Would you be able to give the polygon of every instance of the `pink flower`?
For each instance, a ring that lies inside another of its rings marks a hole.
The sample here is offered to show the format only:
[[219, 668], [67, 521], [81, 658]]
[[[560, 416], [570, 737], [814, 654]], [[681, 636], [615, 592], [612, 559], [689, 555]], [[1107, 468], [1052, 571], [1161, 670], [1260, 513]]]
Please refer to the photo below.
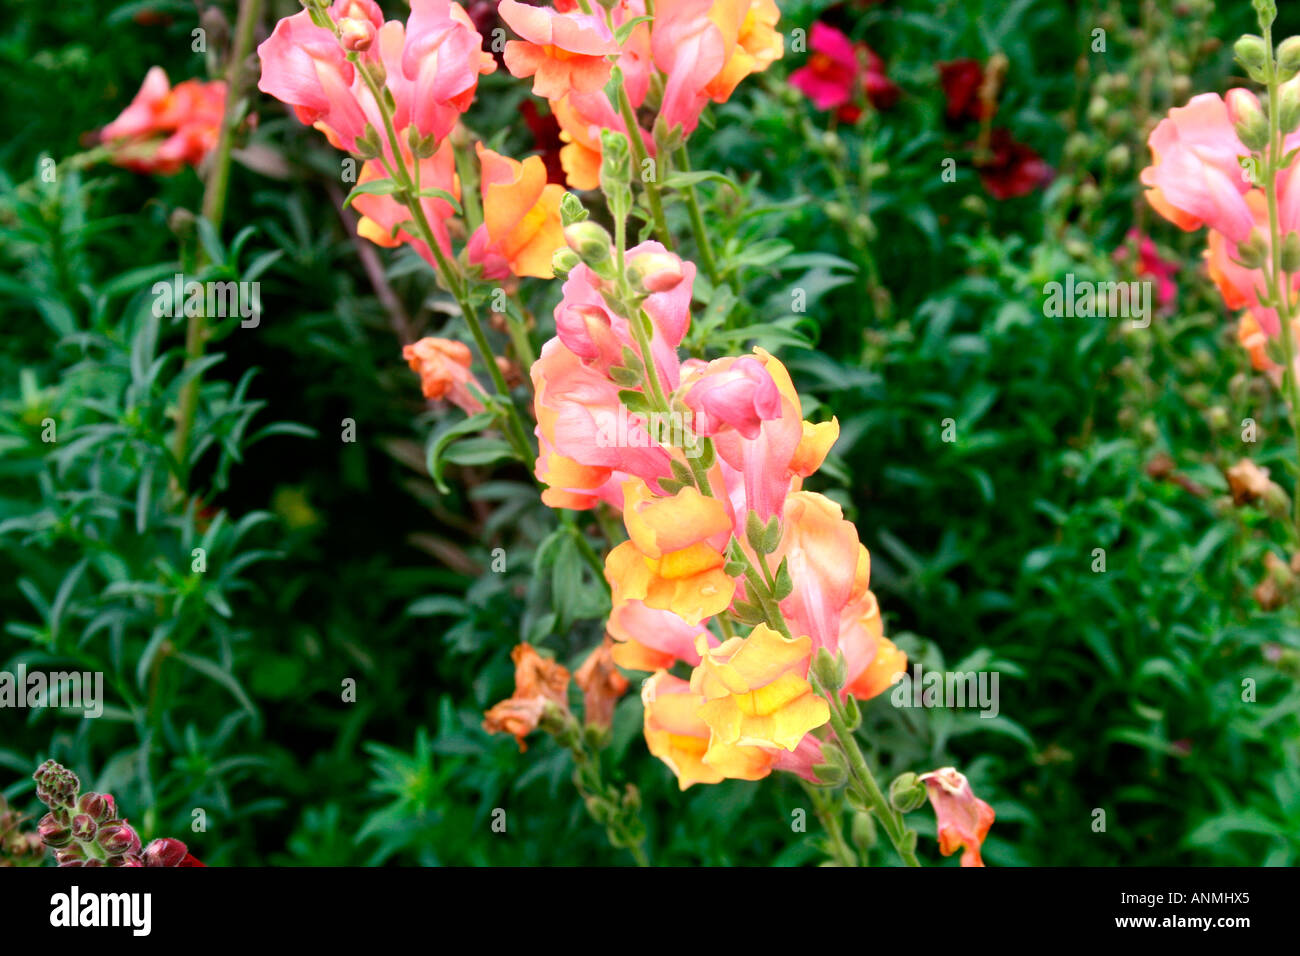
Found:
[[278, 22], [270, 37], [257, 48], [263, 71], [257, 87], [292, 107], [298, 119], [321, 130], [335, 147], [353, 152], [356, 138], [364, 132], [367, 118], [352, 89], [355, 78], [355, 67], [346, 59], [346, 53], [332, 32], [313, 23], [310, 14], [304, 10]]
[[219, 137], [226, 102], [226, 84], [220, 81], [207, 83], [189, 79], [172, 88], [165, 72], [159, 67], [153, 67], [148, 72], [141, 88], [127, 108], [100, 132], [101, 141], [113, 147], [113, 162], [138, 172], [171, 175], [186, 165], [198, 166], [215, 147]]
[[531, 6], [511, 0], [501, 0], [498, 10], [501, 17], [523, 40], [507, 41], [504, 53], [505, 62], [512, 75], [519, 78], [534, 77], [533, 94], [550, 99], [558, 99], [571, 91], [593, 92], [602, 88], [609, 78], [612, 65], [605, 57], [619, 53], [619, 48], [603, 21], [599, 16], [579, 13], [559, 13], [551, 9]]
[[1117, 262], [1125, 262], [1131, 255], [1132, 244], [1137, 243], [1137, 263], [1134, 269], [1135, 275], [1149, 277], [1156, 282], [1157, 289], [1156, 302], [1163, 311], [1172, 307], [1177, 295], [1177, 286], [1174, 280], [1179, 268], [1176, 262], [1166, 260], [1161, 257], [1153, 240], [1148, 236], [1140, 234], [1135, 229], [1128, 232], [1125, 242], [1118, 247], [1112, 255]]
[[920, 781], [925, 784], [929, 799], [936, 813], [940, 852], [947, 857], [959, 848], [963, 849], [961, 863], [963, 867], [982, 867], [981, 846], [995, 819], [995, 813], [989, 805], [975, 796], [966, 777], [950, 766], [919, 776]]
[[1184, 230], [1191, 231], [1205, 224], [1237, 243], [1246, 239], [1255, 223], [1244, 197], [1251, 185], [1239, 164], [1239, 158], [1251, 153], [1239, 140], [1225, 102], [1217, 94], [1207, 93], [1193, 97], [1186, 106], [1172, 109], [1156, 126], [1149, 138], [1153, 162], [1140, 175], [1148, 200], [1159, 213]]
[[[433, 265], [437, 261], [426, 243], [407, 230], [410, 223], [410, 212], [389, 194], [359, 194], [352, 203], [362, 217], [358, 225], [358, 234], [378, 245], [391, 248], [407, 242], [427, 262]], [[421, 189], [439, 189], [459, 199], [460, 193], [455, 167], [454, 149], [450, 141], [444, 141], [432, 156], [418, 161]], [[420, 198], [420, 203], [431, 226], [440, 248], [445, 255], [451, 256], [451, 244], [447, 224], [455, 210], [446, 200], [432, 196]], [[379, 160], [370, 160], [363, 164], [357, 184], [386, 178], [387, 174]], [[404, 157], [409, 166], [413, 159], [404, 147]]]
[[493, 56], [482, 49], [482, 39], [469, 16], [459, 4], [443, 0], [411, 0], [411, 14], [407, 24], [401, 59], [401, 74], [411, 82], [411, 121], [423, 135], [433, 134], [440, 139], [447, 135], [457, 118], [468, 109], [475, 93], [479, 74], [490, 74], [497, 68]]
[[695, 430], [699, 435], [713, 436], [726, 427], [734, 428], [743, 438], [756, 439], [762, 422], [780, 417], [782, 408], [781, 397], [771, 376], [759, 361], [749, 356], [719, 359], [698, 367], [697, 374], [690, 377], [685, 402], [695, 413]]
[[812, 53], [805, 65], [792, 73], [790, 83], [807, 95], [818, 109], [826, 110], [835, 109], [843, 120], [852, 122], [861, 114], [860, 92], [878, 109], [889, 109], [897, 101], [900, 89], [887, 77], [882, 59], [864, 43], [854, 44], [844, 33], [818, 20], [812, 26], [808, 41]]

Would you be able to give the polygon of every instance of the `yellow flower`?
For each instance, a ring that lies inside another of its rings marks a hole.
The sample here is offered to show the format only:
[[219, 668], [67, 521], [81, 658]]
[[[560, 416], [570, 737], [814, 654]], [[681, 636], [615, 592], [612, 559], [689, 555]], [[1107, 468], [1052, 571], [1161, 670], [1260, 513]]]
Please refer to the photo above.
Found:
[[[735, 637], [712, 649], [702, 639], [697, 645], [702, 661], [692, 674], [691, 689], [705, 700], [699, 714], [712, 731], [715, 743], [722, 745], [751, 745], [777, 747], [793, 752], [807, 733], [829, 721], [829, 704], [814, 692], [806, 679], [812, 647], [811, 638], [788, 639], [761, 623], [746, 638]], [[712, 755], [708, 762], [716, 765]]]

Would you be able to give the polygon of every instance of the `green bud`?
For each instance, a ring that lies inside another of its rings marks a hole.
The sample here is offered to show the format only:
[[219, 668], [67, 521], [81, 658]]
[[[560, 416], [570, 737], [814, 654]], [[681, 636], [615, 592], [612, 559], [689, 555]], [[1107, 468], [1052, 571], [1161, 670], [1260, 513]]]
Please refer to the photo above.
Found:
[[1128, 147], [1123, 144], [1118, 144], [1110, 149], [1106, 156], [1106, 164], [1108, 169], [1114, 173], [1121, 173], [1128, 168], [1131, 154]]
[[589, 214], [580, 199], [575, 194], [566, 191], [560, 202], [560, 210], [562, 226], [566, 227], [578, 222], [586, 220]]
[[1238, 244], [1237, 249], [1237, 260], [1245, 269], [1258, 269], [1262, 267], [1267, 255], [1267, 250], [1262, 236], [1258, 230], [1252, 230], [1251, 234], [1245, 241]]
[[552, 268], [558, 278], [567, 278], [571, 271], [581, 263], [581, 259], [573, 249], [566, 247], [562, 247], [553, 252], [552, 263]]
[[585, 264], [603, 278], [614, 278], [615, 271], [612, 256], [612, 241], [607, 231], [599, 225], [588, 220], [575, 223], [564, 228], [564, 236], [569, 245], [578, 255]]
[[1287, 135], [1295, 131], [1300, 125], [1300, 79], [1284, 85], [1280, 90], [1278, 100], [1278, 116], [1280, 129], [1283, 135]]
[[847, 663], [842, 654], [833, 655], [823, 646], [813, 656], [810, 667], [810, 671], [817, 679], [820, 684], [829, 691], [837, 691], [844, 686], [847, 679]]
[[1289, 232], [1283, 240], [1281, 254], [1281, 264], [1283, 272], [1289, 274], [1300, 273], [1300, 235], [1295, 232]]
[[851, 694], [844, 698], [842, 704], [845, 714], [845, 719], [849, 730], [856, 730], [861, 722], [861, 712], [857, 699]]
[[876, 845], [877, 837], [875, 822], [872, 814], [858, 811], [854, 814], [851, 826], [851, 839], [855, 847], [864, 854]]
[[1229, 96], [1230, 109], [1236, 117], [1235, 129], [1243, 144], [1252, 151], [1261, 151], [1268, 146], [1270, 134], [1268, 121], [1256, 98], [1246, 91], [1234, 91]]
[[736, 561], [729, 561], [724, 564], [724, 573], [733, 578], [738, 578], [744, 575], [746, 568], [744, 563]]
[[1278, 67], [1281, 81], [1285, 82], [1291, 79], [1300, 72], [1300, 36], [1291, 36], [1278, 45], [1276, 53]]
[[927, 798], [926, 787], [915, 773], [909, 771], [901, 774], [892, 781], [889, 788], [889, 800], [894, 809], [902, 813], [908, 813], [918, 808], [924, 804]]
[[843, 784], [847, 778], [847, 771], [840, 765], [824, 763], [813, 765], [812, 769], [817, 779], [817, 785], [833, 787]]
[[1248, 34], [1240, 38], [1234, 45], [1235, 57], [1251, 78], [1257, 82], [1263, 83], [1267, 81], [1267, 65], [1270, 53], [1268, 46], [1262, 37]]

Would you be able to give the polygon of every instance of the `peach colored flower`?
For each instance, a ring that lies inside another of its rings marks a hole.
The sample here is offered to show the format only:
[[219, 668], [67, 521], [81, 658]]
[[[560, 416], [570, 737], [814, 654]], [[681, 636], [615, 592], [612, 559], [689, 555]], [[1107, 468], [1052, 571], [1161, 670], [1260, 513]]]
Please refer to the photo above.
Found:
[[947, 857], [962, 847], [961, 866], [984, 866], [980, 851], [989, 830], [995, 819], [995, 813], [989, 805], [975, 796], [966, 777], [951, 766], [920, 775], [919, 779], [925, 784], [929, 799], [936, 813], [940, 852]]
[[804, 737], [793, 751], [756, 746], [728, 745], [716, 740], [700, 715], [701, 700], [686, 681], [660, 670], [643, 683], [644, 735], [650, 752], [664, 762], [675, 775], [682, 791], [697, 783], [718, 783], [725, 779], [759, 780], [776, 770], [792, 772], [810, 781], [817, 780], [812, 767], [824, 761], [821, 744], [811, 733]]
[[[358, 194], [352, 202], [361, 217], [357, 229], [360, 236], [378, 245], [391, 248], [407, 243], [430, 265], [436, 265], [436, 259], [426, 242], [408, 230], [412, 228], [409, 209], [390, 195], [376, 194]], [[461, 190], [455, 167], [455, 152], [450, 140], [443, 142], [432, 156], [418, 160], [421, 189], [439, 189], [459, 200]], [[433, 196], [422, 196], [419, 201], [444, 256], [451, 256], [451, 241], [447, 223], [455, 213], [452, 205], [444, 199]], [[363, 164], [358, 179], [358, 185], [387, 178], [387, 172], [378, 160], [370, 160]], [[406, 161], [410, 164], [412, 157], [404, 147]]]
[[554, 252], [566, 245], [558, 207], [565, 191], [561, 185], [547, 183], [545, 164], [539, 156], [531, 156], [521, 162], [500, 155], [478, 143], [476, 149], [482, 170], [481, 185], [485, 220], [471, 238], [467, 253], [470, 262], [482, 265], [485, 278], [500, 279], [510, 274], [547, 278], [554, 277], [551, 261]]
[[765, 624], [758, 624], [747, 637], [734, 637], [711, 649], [702, 638], [696, 647], [703, 660], [691, 675], [691, 689], [706, 701], [698, 713], [712, 731], [714, 741], [723, 745], [760, 746], [794, 751], [806, 734], [829, 721], [829, 704], [811, 689], [807, 676], [813, 642], [807, 637], [787, 639]]
[[1149, 202], [1161, 215], [1188, 232], [1206, 224], [1236, 242], [1247, 239], [1255, 223], [1244, 197], [1250, 187], [1238, 160], [1251, 154], [1237, 136], [1225, 101], [1216, 94], [1206, 93], [1193, 97], [1185, 106], [1172, 109], [1156, 126], [1149, 137], [1153, 163], [1140, 173], [1141, 182], [1148, 187], [1146, 194]]
[[644, 480], [632, 479], [623, 485], [624, 506], [623, 513], [630, 540], [618, 545], [607, 555], [605, 572], [613, 591], [615, 605], [628, 600], [639, 600], [649, 607], [671, 611], [688, 624], [695, 624], [728, 608], [736, 585], [724, 570], [725, 558], [722, 551], [730, 537], [733, 522], [723, 502], [703, 496], [694, 487], [686, 486], [670, 497], [652, 498]]
[[550, 99], [559, 99], [571, 91], [587, 93], [599, 90], [609, 78], [612, 65], [605, 57], [619, 53], [619, 48], [601, 17], [580, 13], [563, 13], [510, 0], [501, 0], [498, 9], [499, 15], [523, 40], [511, 40], [505, 44], [504, 57], [507, 68], [517, 78], [534, 77], [533, 94]]

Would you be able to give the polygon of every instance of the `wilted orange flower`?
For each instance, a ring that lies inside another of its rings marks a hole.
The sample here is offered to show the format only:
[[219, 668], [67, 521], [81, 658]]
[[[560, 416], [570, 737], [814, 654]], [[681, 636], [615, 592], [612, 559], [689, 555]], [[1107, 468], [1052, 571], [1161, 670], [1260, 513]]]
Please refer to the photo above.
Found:
[[748, 745], [778, 747], [792, 752], [807, 733], [829, 721], [829, 704], [814, 692], [806, 678], [813, 644], [807, 636], [789, 640], [765, 624], [758, 624], [747, 637], [735, 637], [712, 649], [702, 637], [697, 646], [702, 660], [691, 676], [691, 689], [705, 700], [699, 714], [712, 731], [715, 742], [725, 745]]
[[995, 819], [995, 813], [989, 805], [975, 796], [966, 777], [954, 768], [947, 767], [921, 775], [919, 779], [925, 784], [929, 799], [936, 813], [940, 851], [945, 857], [952, 854], [960, 847], [964, 848], [960, 864], [964, 867], [984, 865], [980, 852], [984, 840]]
[[435, 399], [446, 398], [471, 415], [483, 410], [482, 402], [470, 391], [469, 384], [475, 381], [470, 369], [472, 358], [469, 348], [463, 343], [445, 338], [425, 337], [414, 343], [403, 347], [403, 356], [412, 370], [420, 376], [422, 391], [426, 398]]
[[482, 192], [484, 208], [484, 222], [471, 238], [468, 249], [469, 260], [482, 265], [485, 278], [498, 279], [510, 274], [553, 279], [552, 256], [556, 250], [566, 245], [559, 209], [565, 190], [561, 185], [548, 183], [545, 164], [539, 156], [531, 156], [521, 162], [500, 155], [478, 143], [476, 148], [482, 169]]
[[584, 693], [584, 717], [586, 725], [608, 728], [612, 722], [614, 708], [620, 698], [627, 692], [629, 684], [615, 666], [612, 641], [607, 634], [603, 641], [590, 655], [574, 675], [575, 681]]
[[511, 697], [495, 705], [485, 714], [484, 729], [489, 733], [505, 732], [515, 736], [521, 752], [527, 750], [524, 738], [537, 728], [549, 704], [567, 713], [567, 692], [570, 675], [566, 668], [551, 660], [541, 657], [531, 645], [523, 643], [513, 648], [512, 659], [515, 664], [515, 690]]

